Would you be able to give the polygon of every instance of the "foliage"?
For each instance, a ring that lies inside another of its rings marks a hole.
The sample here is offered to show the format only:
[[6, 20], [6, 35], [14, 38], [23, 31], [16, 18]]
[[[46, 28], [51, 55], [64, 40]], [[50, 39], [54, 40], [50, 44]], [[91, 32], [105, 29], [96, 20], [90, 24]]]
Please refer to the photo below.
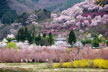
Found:
[[105, 42], [107, 46], [108, 44], [108, 37], [106, 41]]
[[16, 11], [11, 9], [8, 5], [7, 0], [1, 0], [0, 3], [0, 14], [1, 22], [4, 24], [8, 24], [12, 23], [16, 20], [17, 16], [17, 15]]
[[107, 60], [100, 59], [96, 59], [92, 62], [94, 63], [93, 67], [96, 68], [104, 68], [104, 69], [108, 68], [108, 67], [107, 63], [108, 64]]
[[[76, 68], [95, 68], [108, 69], [108, 65], [106, 64], [108, 64], [108, 60], [101, 59], [97, 59], [91, 60], [84, 59], [82, 60], [76, 60], [72, 62], [74, 63], [69, 62], [67, 63], [63, 63], [62, 66], [64, 68], [71, 68], [69, 67], [73, 68], [71, 67]], [[54, 63], [53, 68], [60, 68], [60, 64], [55, 64]]]
[[59, 10], [62, 11], [73, 6], [75, 4], [84, 0], [77, 0], [73, 1], [71, 0], [67, 0], [65, 4], [62, 5], [62, 8], [61, 6]]
[[35, 11], [35, 13], [38, 17], [38, 21], [40, 21], [50, 18], [51, 14], [51, 12], [45, 9], [40, 9], [37, 11]]
[[77, 60], [73, 62], [73, 67], [78, 68], [87, 68], [92, 67], [91, 64], [92, 66], [92, 61], [91, 60], [87, 60], [83, 59], [84, 60]]
[[72, 44], [76, 42], [76, 37], [74, 31], [72, 30], [69, 35], [68, 43], [72, 45]]
[[95, 36], [93, 41], [92, 42], [92, 46], [95, 47], [99, 47], [99, 40], [98, 36]]
[[48, 41], [50, 45], [54, 44], [54, 39], [52, 33], [49, 33], [48, 40]]
[[31, 30], [30, 32], [27, 27], [20, 29], [17, 34], [16, 37], [17, 41], [22, 41], [23, 42], [27, 40], [27, 42], [28, 40], [30, 44], [36, 43], [34, 44], [44, 46], [45, 45], [46, 46], [54, 44], [53, 34], [52, 36], [51, 32], [48, 37], [46, 34], [43, 34], [43, 36], [39, 35], [41, 34], [36, 35], [35, 36], [33, 32], [32, 34]]
[[10, 41], [15, 40], [15, 38], [8, 38], [6, 39], [8, 42], [12, 42]]
[[10, 9], [8, 5], [6, 0], [0, 0], [0, 19], [2, 17], [4, 13], [8, 11]]
[[64, 68], [71, 68], [72, 67], [72, 63], [70, 62], [65, 62], [67, 63], [63, 63], [62, 66]]
[[80, 41], [84, 44], [83, 45], [87, 44], [91, 44], [92, 42], [92, 40], [88, 38], [85, 39]]
[[20, 41], [25, 42], [23, 41], [28, 40], [31, 44], [32, 38], [31, 33], [29, 32], [27, 27], [26, 27], [24, 28], [23, 28], [19, 30], [17, 35], [16, 36], [17, 41]]
[[18, 17], [16, 21], [17, 22], [19, 22], [23, 24], [24, 25], [26, 25], [26, 21], [29, 15], [25, 12], [23, 13], [19, 16]]
[[96, 3], [100, 5], [100, 6], [104, 6], [104, 5], [108, 4], [108, 1], [106, 0], [96, 0]]
[[9, 11], [3, 14], [5, 15], [2, 16], [2, 20], [1, 20], [3, 24], [9, 24], [13, 23], [16, 19], [17, 18], [17, 14], [16, 11]]
[[33, 2], [38, 3], [40, 1], [38, 0], [32, 0]]
[[18, 48], [15, 42], [10, 42], [7, 44], [7, 48], [14, 48], [17, 52]]

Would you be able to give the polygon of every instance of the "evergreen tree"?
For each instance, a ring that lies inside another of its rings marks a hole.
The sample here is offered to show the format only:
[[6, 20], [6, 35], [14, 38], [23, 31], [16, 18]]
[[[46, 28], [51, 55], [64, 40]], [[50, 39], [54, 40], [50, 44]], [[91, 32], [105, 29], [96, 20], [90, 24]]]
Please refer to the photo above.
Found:
[[25, 42], [23, 41], [28, 40], [30, 44], [32, 42], [32, 38], [31, 34], [28, 30], [26, 26], [25, 28], [23, 28], [19, 30], [17, 35], [16, 36], [17, 41], [20, 41]]
[[99, 39], [97, 35], [93, 38], [95, 39], [92, 41], [92, 46], [95, 47], [99, 47]]
[[76, 42], [76, 37], [74, 31], [72, 30], [69, 35], [68, 42], [68, 43], [72, 45], [72, 44]]
[[1, 20], [3, 24], [9, 24], [13, 23], [16, 19], [17, 18], [17, 14], [16, 11], [9, 11], [3, 14], [5, 15], [2, 16], [2, 20]]
[[23, 28], [19, 30], [16, 36], [17, 41], [24, 41], [24, 36], [23, 32], [24, 34], [24, 29]]
[[40, 45], [41, 38], [40, 33], [35, 39], [35, 43], [38, 45]]
[[27, 40], [31, 43], [32, 42], [32, 38], [30, 30], [29, 32], [27, 27], [25, 27], [24, 35], [25, 39], [26, 40]]
[[51, 45], [54, 44], [54, 41], [52, 33], [49, 33], [48, 43]]
[[46, 38], [46, 34], [44, 32], [43, 37]]
[[16, 22], [20, 22], [21, 23], [25, 26], [26, 25], [26, 21], [29, 15], [25, 12], [18, 17]]

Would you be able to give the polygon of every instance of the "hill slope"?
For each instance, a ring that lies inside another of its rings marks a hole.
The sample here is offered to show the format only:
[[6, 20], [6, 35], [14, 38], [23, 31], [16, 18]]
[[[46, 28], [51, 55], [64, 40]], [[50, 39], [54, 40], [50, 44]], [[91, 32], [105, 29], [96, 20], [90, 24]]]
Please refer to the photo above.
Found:
[[42, 8], [42, 9], [45, 8], [52, 11], [60, 11], [66, 9], [79, 2], [84, 1], [82, 0], [8, 0], [8, 3], [11, 8], [17, 11], [17, 13], [21, 13], [26, 11], [30, 12], [34, 10]]

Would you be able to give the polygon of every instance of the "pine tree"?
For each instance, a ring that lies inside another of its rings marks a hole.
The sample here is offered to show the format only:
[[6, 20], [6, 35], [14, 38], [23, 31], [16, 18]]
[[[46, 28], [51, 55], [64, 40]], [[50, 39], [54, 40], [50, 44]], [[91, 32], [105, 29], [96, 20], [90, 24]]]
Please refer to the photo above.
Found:
[[99, 47], [99, 39], [97, 35], [93, 38], [95, 39], [92, 41], [92, 46], [95, 47]]
[[46, 34], [44, 32], [43, 37], [44, 38], [46, 38]]
[[52, 33], [49, 33], [49, 36], [48, 41], [50, 45], [54, 44], [54, 41]]
[[76, 37], [74, 31], [72, 30], [69, 35], [68, 42], [68, 43], [72, 45], [72, 44], [76, 42]]
[[31, 43], [32, 39], [32, 38], [31, 34], [28, 30], [26, 26], [25, 28], [23, 28], [19, 30], [17, 35], [16, 36], [17, 41], [21, 41], [24, 42], [26, 40], [30, 41], [28, 42]]

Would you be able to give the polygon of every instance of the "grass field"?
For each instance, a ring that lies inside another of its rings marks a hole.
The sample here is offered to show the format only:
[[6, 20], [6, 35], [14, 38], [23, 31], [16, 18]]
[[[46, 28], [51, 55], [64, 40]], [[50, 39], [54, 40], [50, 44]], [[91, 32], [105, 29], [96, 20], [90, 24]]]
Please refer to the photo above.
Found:
[[94, 69], [80, 68], [73, 68], [75, 69], [71, 68], [57, 68], [59, 69], [47, 68], [47, 65], [49, 64], [45, 63], [0, 63], [0, 68], [15, 68], [13, 69], [18, 68], [23, 68], [29, 70], [29, 72], [108, 72], [108, 70], [102, 69]]

